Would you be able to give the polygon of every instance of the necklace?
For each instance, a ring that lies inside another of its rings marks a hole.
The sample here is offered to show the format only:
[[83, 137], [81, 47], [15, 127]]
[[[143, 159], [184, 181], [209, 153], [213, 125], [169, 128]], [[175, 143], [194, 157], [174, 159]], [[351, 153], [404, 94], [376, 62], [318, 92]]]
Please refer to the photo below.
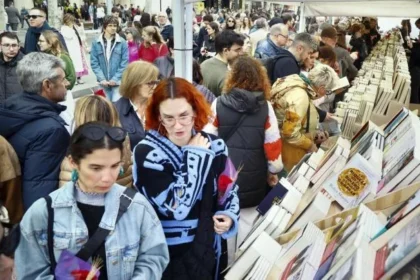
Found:
[[79, 191], [84, 194], [88, 195], [97, 196], [104, 195], [100, 193], [88, 192], [82, 190], [79, 185], [77, 181], [75, 184], [75, 185], [78, 191]]

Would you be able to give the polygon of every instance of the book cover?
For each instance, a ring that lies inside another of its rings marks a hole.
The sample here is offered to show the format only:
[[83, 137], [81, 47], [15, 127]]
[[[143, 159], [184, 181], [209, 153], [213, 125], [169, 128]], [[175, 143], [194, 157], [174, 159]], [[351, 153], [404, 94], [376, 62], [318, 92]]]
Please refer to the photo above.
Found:
[[375, 280], [380, 278], [402, 260], [404, 256], [409, 254], [413, 250], [420, 244], [420, 235], [418, 234], [420, 231], [420, 215], [417, 215], [403, 228], [393, 237], [381, 248], [377, 251], [376, 255], [374, 271], [374, 278]]
[[380, 175], [376, 173], [368, 161], [359, 154], [355, 154], [340, 173], [335, 174], [328, 180], [324, 183], [324, 189], [345, 209], [357, 206], [371, 193], [376, 194], [379, 180], [380, 181]]
[[266, 214], [273, 204], [278, 204], [279, 206], [283, 199], [286, 195], [288, 191], [288, 189], [278, 182], [271, 190], [257, 207], [257, 211], [262, 215]]

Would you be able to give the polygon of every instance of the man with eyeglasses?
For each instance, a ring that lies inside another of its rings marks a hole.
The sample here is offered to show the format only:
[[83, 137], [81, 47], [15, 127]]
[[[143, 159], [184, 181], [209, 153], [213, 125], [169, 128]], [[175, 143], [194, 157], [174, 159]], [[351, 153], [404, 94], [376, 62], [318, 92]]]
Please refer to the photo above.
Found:
[[266, 39], [259, 42], [255, 51], [254, 57], [262, 59], [272, 57], [283, 54], [285, 52], [284, 48], [287, 44], [288, 40], [288, 27], [283, 24], [276, 24], [271, 27]]
[[34, 52], [27, 55], [18, 63], [16, 71], [23, 89], [20, 93], [14, 95], [5, 100], [0, 107], [0, 134], [11, 144], [19, 158], [22, 169], [22, 194], [25, 211], [37, 200], [56, 190], [58, 186], [60, 166], [68, 147], [70, 138], [63, 119], [58, 115], [67, 108], [57, 103], [65, 100], [69, 83], [66, 79], [64, 70], [65, 66], [63, 61], [55, 56], [40, 52]]
[[49, 25], [46, 21], [46, 15], [45, 11], [40, 8], [34, 8], [30, 10], [28, 17], [30, 26], [27, 31], [25, 39], [24, 50], [26, 54], [33, 52], [39, 52], [40, 50], [38, 44], [39, 38], [42, 32], [48, 30], [55, 32], [58, 36], [66, 51], [67, 51], [67, 47], [64, 39], [62, 35], [59, 31], [54, 28], [49, 26]]
[[24, 55], [20, 51], [19, 41], [18, 37], [15, 33], [9, 32], [5, 32], [0, 35], [0, 43], [1, 47], [0, 58], [0, 104], [6, 99], [14, 94], [22, 92], [22, 88], [18, 78], [16, 72], [17, 63], [22, 59]]

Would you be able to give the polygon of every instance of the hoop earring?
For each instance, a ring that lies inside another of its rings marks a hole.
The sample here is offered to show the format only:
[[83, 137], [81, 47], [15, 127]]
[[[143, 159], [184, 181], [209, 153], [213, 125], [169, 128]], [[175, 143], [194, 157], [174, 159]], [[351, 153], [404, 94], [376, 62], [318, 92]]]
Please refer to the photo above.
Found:
[[124, 174], [124, 169], [122, 165], [120, 168], [119, 177], [123, 176]]
[[71, 173], [71, 181], [75, 183], [78, 179], [79, 177], [79, 175], [76, 169], [73, 169]]

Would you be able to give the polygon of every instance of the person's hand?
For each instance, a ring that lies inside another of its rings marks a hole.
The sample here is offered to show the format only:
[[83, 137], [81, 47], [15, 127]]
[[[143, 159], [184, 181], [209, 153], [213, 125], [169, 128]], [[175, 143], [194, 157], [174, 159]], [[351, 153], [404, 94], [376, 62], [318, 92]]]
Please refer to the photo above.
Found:
[[273, 174], [269, 173], [267, 178], [267, 182], [270, 187], [274, 187], [279, 181], [279, 179], [277, 174]]
[[100, 85], [104, 87], [109, 87], [109, 82], [105, 80], [104, 80], [100, 82]]
[[214, 225], [214, 229], [217, 234], [222, 234], [228, 231], [231, 227], [233, 223], [232, 219], [228, 216], [224, 215], [217, 215], [213, 216]]
[[350, 55], [353, 60], [357, 60], [359, 55], [358, 52], [354, 52], [350, 54]]
[[117, 84], [115, 81], [111, 80], [109, 82], [109, 86], [116, 86]]
[[210, 143], [208, 139], [202, 135], [203, 134], [197, 133], [190, 141], [188, 145], [196, 147], [205, 148], [209, 149], [208, 148], [210, 147]]
[[317, 145], [316, 147], [315, 143], [312, 143], [312, 144], [308, 151], [310, 153], [317, 152], [318, 150]]
[[334, 120], [334, 114], [333, 114], [329, 112], [327, 112], [325, 119], [325, 121], [330, 121]]
[[203, 56], [207, 53], [207, 49], [204, 47], [202, 47], [200, 51]]

